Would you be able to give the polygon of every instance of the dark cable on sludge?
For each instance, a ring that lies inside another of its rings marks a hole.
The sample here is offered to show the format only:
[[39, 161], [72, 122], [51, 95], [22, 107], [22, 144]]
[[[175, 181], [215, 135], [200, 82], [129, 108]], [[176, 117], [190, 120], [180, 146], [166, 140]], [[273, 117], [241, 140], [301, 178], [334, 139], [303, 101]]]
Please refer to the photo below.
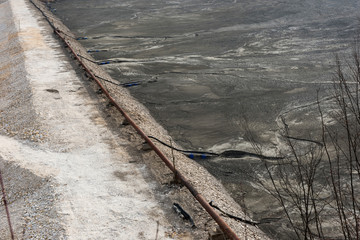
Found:
[[141, 84], [139, 82], [135, 82], [121, 83], [115, 83], [109, 80], [99, 76], [96, 75], [94, 76], [102, 80], [118, 86], [127, 87], [136, 86]]
[[118, 63], [131, 62], [133, 61], [119, 60], [110, 60], [100, 61], [102, 62], [95, 61], [85, 57], [78, 54], [79, 57], [91, 62], [96, 64], [99, 65], [104, 65], [114, 63]]
[[256, 226], [260, 223], [259, 222], [249, 221], [251, 220], [246, 220], [242, 218], [235, 216], [231, 214], [227, 213], [214, 204], [212, 200], [211, 202], [210, 200], [209, 205], [215, 209], [219, 210], [222, 213], [228, 217], [244, 223], [249, 224], [255, 226]]
[[150, 138], [155, 140], [165, 146], [172, 149], [182, 153], [186, 155], [188, 157], [192, 159], [198, 158], [205, 159], [213, 157], [234, 158], [240, 158], [248, 156], [249, 157], [254, 157], [267, 160], [272, 160], [283, 159], [283, 157], [271, 157], [253, 153], [237, 150], [227, 150], [221, 153], [216, 153], [204, 151], [195, 151], [179, 149], [168, 144], [152, 136], [147, 136]]
[[98, 62], [90, 59], [79, 54], [76, 55], [79, 56], [81, 58], [96, 64], [98, 64]]
[[91, 62], [98, 65], [103, 65], [113, 63], [110, 61], [106, 61], [98, 62], [85, 57], [79, 54], [78, 55], [79, 57]]
[[196, 156], [201, 158], [204, 159], [211, 157], [215, 157], [220, 156], [219, 154], [210, 152], [200, 151], [190, 151], [181, 149], [171, 146], [168, 144], [162, 141], [157, 138], [152, 136], [147, 136], [150, 138], [155, 140], [165, 146], [172, 149], [185, 154], [188, 157], [192, 159], [194, 159]]
[[213, 201], [211, 201], [210, 200], [209, 205], [215, 209], [216, 209], [226, 216], [235, 220], [241, 222], [252, 225], [253, 226], [257, 226], [261, 224], [267, 224], [273, 222], [278, 221], [281, 219], [279, 218], [264, 218], [259, 221], [256, 221], [246, 220], [240, 217], [235, 216], [224, 211], [219, 207], [215, 205]]

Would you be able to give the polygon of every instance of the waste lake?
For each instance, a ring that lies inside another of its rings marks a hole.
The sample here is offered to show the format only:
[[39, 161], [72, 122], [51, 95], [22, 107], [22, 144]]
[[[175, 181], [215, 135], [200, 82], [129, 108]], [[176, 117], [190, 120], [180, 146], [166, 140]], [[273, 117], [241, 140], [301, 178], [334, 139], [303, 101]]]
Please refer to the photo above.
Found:
[[[156, 120], [166, 128], [177, 143], [187, 150], [208, 151], [219, 153], [229, 150], [255, 152], [249, 140], [249, 132], [262, 147], [264, 156], [275, 156], [282, 144], [279, 134], [280, 118], [285, 118], [294, 138], [319, 140], [319, 126], [316, 103], [317, 91], [321, 100], [330, 94], [336, 54], [348, 54], [358, 31], [360, 2], [356, 0], [341, 1], [337, 0], [263, 0], [184, 0], [180, 1], [140, 0], [59, 0], [48, 6], [77, 36], [87, 38], [79, 40], [99, 62], [111, 62], [102, 66], [120, 83], [134, 83], [127, 89], [149, 109]], [[279, 210], [264, 192], [255, 186], [247, 174], [258, 167], [259, 159], [249, 156], [238, 158], [196, 159], [217, 177], [254, 220], [279, 217]], [[259, 226], [274, 238], [288, 239], [283, 220]]]

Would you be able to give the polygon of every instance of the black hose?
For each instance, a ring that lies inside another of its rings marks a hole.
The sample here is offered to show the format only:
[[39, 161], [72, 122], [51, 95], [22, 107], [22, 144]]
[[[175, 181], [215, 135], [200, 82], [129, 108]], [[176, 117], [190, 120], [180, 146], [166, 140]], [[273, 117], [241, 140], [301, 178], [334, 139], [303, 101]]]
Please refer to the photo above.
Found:
[[121, 83], [114, 83], [114, 82], [109, 80], [96, 75], [94, 76], [102, 80], [118, 86], [127, 87], [136, 86], [141, 84], [139, 82], [135, 82]]
[[99, 64], [99, 62], [92, 60], [79, 54], [77, 54], [79, 57], [93, 63], [98, 64]]
[[107, 79], [103, 78], [99, 76], [96, 75], [94, 76], [106, 82], [119, 86], [122, 85], [120, 83], [116, 83]]
[[214, 205], [213, 201], [210, 201], [209, 204], [211, 206], [215, 209], [219, 210], [222, 213], [228, 217], [229, 217], [236, 220], [244, 223], [249, 224], [253, 226], [257, 226], [259, 223], [260, 222], [249, 221], [251, 220], [246, 220], [241, 218], [228, 213], [227, 213], [218, 207], [219, 206]]
[[[188, 154], [198, 154], [205, 158], [211, 156], [219, 156], [219, 154], [210, 152], [202, 151], [190, 151], [177, 148], [165, 143], [157, 138], [152, 136], [147, 136], [150, 138], [155, 140], [165, 146], [172, 149], [177, 151], [180, 152]], [[188, 155], [189, 157], [192, 155]]]
[[201, 159], [205, 159], [211, 157], [235, 158], [242, 158], [247, 156], [252, 157], [269, 160], [276, 160], [283, 159], [283, 157], [278, 157], [266, 156], [258, 154], [243, 151], [235, 150], [228, 150], [221, 153], [217, 153], [202, 151], [196, 151], [179, 149], [168, 144], [152, 136], [148, 136], [148, 137], [153, 139], [165, 146], [172, 149], [183, 153], [190, 158], [194, 159], [196, 157], [200, 157]]
[[246, 220], [242, 218], [235, 216], [224, 211], [214, 204], [212, 200], [211, 202], [210, 200], [209, 205], [215, 209], [219, 210], [222, 213], [228, 217], [241, 222], [255, 226], [257, 226], [261, 224], [268, 224], [273, 222], [278, 221], [281, 219], [279, 218], [264, 218], [259, 221], [254, 221]]
[[278, 157], [266, 156], [259, 154], [252, 153], [243, 151], [235, 150], [228, 150], [219, 154], [219, 156], [226, 158], [240, 158], [248, 156], [250, 157], [254, 157], [267, 160], [276, 160], [283, 159], [283, 157]]

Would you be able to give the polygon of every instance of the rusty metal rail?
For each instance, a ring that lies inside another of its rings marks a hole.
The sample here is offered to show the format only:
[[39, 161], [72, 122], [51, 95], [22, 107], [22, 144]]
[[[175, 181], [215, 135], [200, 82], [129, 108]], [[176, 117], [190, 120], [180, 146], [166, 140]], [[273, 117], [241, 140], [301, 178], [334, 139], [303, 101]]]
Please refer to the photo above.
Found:
[[5, 189], [2, 176], [1, 169], [0, 171], [0, 183], [2, 194], [2, 198], [6, 212], [8, 222], [11, 238], [13, 240], [15, 239], [13, 230], [10, 217], [10, 212], [9, 212], [7, 200], [6, 195]]
[[[98, 85], [109, 100], [123, 116], [128, 122], [136, 131], [149, 145], [166, 165], [175, 175], [180, 180], [183, 185], [187, 187], [190, 192], [201, 205], [209, 214], [216, 222], [229, 239], [234, 240], [239, 240], [239, 237], [235, 233], [221, 217], [210, 205], [206, 200], [191, 184], [185, 177], [182, 173], [177, 170], [170, 161], [153, 142], [139, 127], [132, 119], [119, 105], [104, 86], [101, 82], [84, 63], [80, 58], [66, 39], [60, 34], [62, 34], [53, 24], [49, 19], [47, 15], [31, 0], [30, 1], [43, 15], [49, 23], [54, 30], [57, 35], [67, 46], [76, 59], [90, 76]], [[66, 36], [66, 34], [63, 35]]]

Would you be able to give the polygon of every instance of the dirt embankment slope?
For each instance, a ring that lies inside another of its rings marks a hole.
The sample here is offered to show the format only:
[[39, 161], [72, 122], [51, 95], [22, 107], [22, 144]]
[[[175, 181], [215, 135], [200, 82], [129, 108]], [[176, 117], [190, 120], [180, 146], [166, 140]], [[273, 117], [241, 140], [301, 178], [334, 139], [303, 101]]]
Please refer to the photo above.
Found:
[[[0, 145], [0, 166], [3, 173], [15, 235], [20, 239], [154, 239], [158, 234], [158, 239], [207, 239], [207, 232], [214, 229], [216, 224], [185, 189], [171, 183], [173, 177], [153, 152], [140, 151], [142, 141], [130, 127], [121, 125], [122, 119], [101, 95], [97, 95], [95, 85], [83, 76], [71, 62], [61, 44], [52, 34], [52, 30], [40, 14], [26, 0], [9, 0], [0, 2], [0, 52]], [[239, 207], [228, 195], [221, 185], [199, 165], [175, 152], [177, 168], [185, 174], [206, 199], [213, 200], [227, 212], [246, 218]], [[134, 100], [124, 89], [108, 86], [116, 98], [147, 134], [156, 136], [161, 139], [170, 139], [166, 131], [155, 122], [145, 108]], [[241, 236], [250, 239], [264, 239], [263, 234], [253, 227], [227, 219], [229, 225]], [[192, 216], [198, 228], [193, 230], [172, 211], [171, 206], [174, 201], [179, 202]], [[0, 236], [5, 239], [10, 236], [5, 220], [5, 211], [0, 211]], [[100, 67], [94, 65], [97, 75], [111, 79]], [[161, 149], [170, 157], [171, 153], [167, 148]], [[61, 23], [57, 22], [64, 32], [68, 31]], [[86, 52], [79, 44], [77, 50]]]

